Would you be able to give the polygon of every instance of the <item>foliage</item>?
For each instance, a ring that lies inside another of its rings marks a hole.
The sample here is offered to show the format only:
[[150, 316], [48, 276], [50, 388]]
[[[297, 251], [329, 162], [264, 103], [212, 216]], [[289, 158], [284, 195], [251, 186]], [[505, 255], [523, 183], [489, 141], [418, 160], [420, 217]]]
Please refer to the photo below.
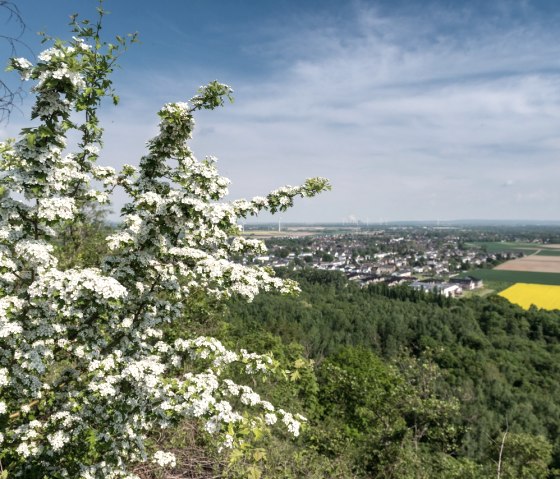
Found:
[[[281, 188], [264, 197], [222, 203], [229, 181], [218, 174], [213, 157], [198, 162], [186, 144], [193, 132], [195, 111], [219, 107], [232, 95], [229, 86], [212, 81], [187, 102], [166, 104], [159, 112], [159, 134], [149, 142], [138, 169], [127, 165], [120, 171], [95, 165], [103, 133], [95, 111], [105, 95], [118, 104], [109, 76], [121, 51], [134, 39], [117, 38], [116, 44], [104, 43], [99, 36], [103, 9], [98, 22], [72, 20], [74, 36], [70, 42], [46, 39], [53, 45], [39, 55], [36, 66], [24, 58], [12, 59], [10, 67], [35, 84], [36, 102], [31, 114], [37, 125], [23, 129], [19, 140], [0, 143], [2, 186], [8, 194], [0, 202], [0, 465], [4, 478], [133, 478], [132, 464], [152, 461], [163, 467], [173, 467], [177, 458], [167, 450], [150, 451], [146, 436], [170, 427], [187, 418], [198, 418], [201, 426], [222, 447], [244, 447], [244, 442], [277, 422], [297, 437], [302, 419], [264, 400], [252, 387], [232, 381], [235, 376], [256, 384], [277, 368], [271, 356], [229, 350], [217, 339], [205, 336], [194, 337], [188, 327], [182, 336], [168, 331], [168, 325], [184, 320], [192, 296], [204, 290], [207, 297], [221, 299], [234, 295], [251, 300], [260, 290], [298, 291], [294, 281], [278, 279], [266, 268], [243, 266], [231, 261], [232, 256], [262, 252], [262, 242], [240, 238], [237, 220], [264, 211], [285, 211], [297, 196], [309, 197], [329, 187], [323, 178], [308, 179], [303, 186]], [[106, 204], [115, 186], [123, 187], [132, 200], [122, 209], [123, 224], [107, 238], [108, 255], [96, 265], [92, 264], [102, 250], [65, 260], [62, 254], [79, 241], [96, 205]], [[66, 153], [67, 137], [79, 133], [78, 152]], [[92, 179], [104, 184], [98, 191], [90, 187]]]
[[[308, 358], [316, 361], [320, 391], [319, 412], [323, 407], [323, 417], [305, 412], [310, 419], [310, 430], [316, 427], [325, 431], [318, 442], [324, 445], [323, 452], [332, 458], [353, 457], [378, 468], [383, 453], [393, 461], [386, 470], [400, 470], [396, 477], [407, 477], [400, 464], [416, 468], [413, 477], [495, 477], [498, 451], [505, 420], [509, 423], [510, 435], [525, 434], [535, 445], [542, 439], [552, 447], [551, 455], [541, 454], [540, 449], [528, 451], [529, 456], [544, 467], [549, 475], [560, 465], [560, 410], [555, 398], [560, 396], [560, 319], [557, 312], [532, 309], [526, 311], [496, 296], [471, 298], [442, 303], [436, 297], [419, 300], [398, 291], [387, 298], [379, 287], [361, 288], [339, 274], [320, 271], [301, 271], [294, 273], [282, 272], [298, 280], [303, 292], [296, 298], [283, 298], [274, 294], [260, 295], [252, 304], [230, 303], [229, 321], [233, 332], [251, 331], [254, 335], [263, 330], [281, 337], [285, 344], [299, 342]], [[354, 431], [375, 431], [374, 423], [360, 429], [356, 424], [376, 413], [394, 415], [390, 425], [402, 424], [403, 437], [371, 445], [370, 456], [355, 452], [365, 440], [375, 440]], [[367, 390], [377, 384], [385, 384], [387, 388], [397, 388], [408, 387], [406, 394], [389, 394], [390, 389]], [[505, 470], [512, 464], [512, 455], [504, 454]], [[362, 477], [391, 477], [369, 471]], [[352, 389], [351, 377], [364, 387]], [[338, 384], [324, 369], [336, 373]], [[427, 431], [416, 441], [414, 432]], [[367, 407], [351, 408], [361, 402], [366, 401]], [[366, 359], [374, 352], [378, 360]], [[348, 347], [359, 347], [357, 351], [348, 352]], [[386, 401], [376, 402], [376, 397], [385, 397]]]
[[548, 466], [551, 461], [552, 445], [542, 436], [535, 436], [524, 433], [516, 433], [505, 436], [503, 461], [504, 465], [502, 478], [507, 479], [545, 479], [550, 476]]

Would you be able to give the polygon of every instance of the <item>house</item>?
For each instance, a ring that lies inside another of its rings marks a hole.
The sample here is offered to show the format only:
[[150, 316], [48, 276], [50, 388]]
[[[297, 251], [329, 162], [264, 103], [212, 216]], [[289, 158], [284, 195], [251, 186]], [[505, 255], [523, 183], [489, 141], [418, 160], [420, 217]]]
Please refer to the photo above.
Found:
[[376, 272], [378, 275], [391, 274], [395, 271], [396, 271], [396, 267], [393, 265], [382, 265], [378, 267]]
[[410, 285], [412, 288], [426, 292], [437, 292], [441, 294], [446, 297], [453, 297], [458, 296], [462, 294], [462, 289], [459, 285], [433, 281], [429, 282], [419, 281], [413, 281]]
[[450, 278], [450, 283], [457, 284], [461, 286], [465, 290], [471, 290], [483, 287], [483, 280], [475, 278], [470, 276], [464, 277], [458, 277]]
[[403, 278], [412, 276], [412, 271], [410, 270], [399, 270], [401, 271], [397, 271], [393, 274], [397, 277]]

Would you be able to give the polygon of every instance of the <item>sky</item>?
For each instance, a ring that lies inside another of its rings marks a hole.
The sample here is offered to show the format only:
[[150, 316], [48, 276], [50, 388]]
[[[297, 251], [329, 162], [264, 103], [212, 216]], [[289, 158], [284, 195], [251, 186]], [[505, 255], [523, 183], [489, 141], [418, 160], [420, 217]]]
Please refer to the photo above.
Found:
[[[191, 147], [197, 157], [216, 156], [221, 173], [232, 180], [229, 199], [260, 195], [285, 184], [297, 185], [310, 176], [329, 177], [333, 189], [315, 198], [299, 200], [293, 209], [272, 221], [311, 222], [484, 219], [560, 220], [560, 2], [553, 0], [434, 1], [377, 0], [189, 0], [135, 1], [105, 0], [104, 7], [111, 12], [103, 28], [108, 41], [118, 34], [138, 32], [140, 41], [120, 58], [120, 68], [112, 78], [122, 104], [102, 107], [106, 145], [99, 163], [118, 168], [126, 163], [136, 164], [145, 151], [145, 143], [157, 130], [157, 110], [168, 101], [184, 101], [193, 96], [199, 86], [215, 79], [233, 86], [235, 102], [221, 109], [199, 114]], [[33, 59], [44, 47], [34, 33], [40, 30], [68, 39], [68, 15], [77, 12], [84, 18], [94, 18], [97, 2], [90, 0], [16, 0], [27, 28], [22, 38], [30, 48], [18, 47], [18, 55]], [[26, 124], [32, 99], [29, 95], [7, 124], [0, 124], [0, 137], [13, 136]], [[114, 202], [115, 218], [126, 199], [119, 193]], [[1, 18], [6, 33], [16, 25]], [[263, 214], [255, 221], [270, 222], [272, 217]], [[0, 49], [4, 57], [8, 54], [4, 44]]]

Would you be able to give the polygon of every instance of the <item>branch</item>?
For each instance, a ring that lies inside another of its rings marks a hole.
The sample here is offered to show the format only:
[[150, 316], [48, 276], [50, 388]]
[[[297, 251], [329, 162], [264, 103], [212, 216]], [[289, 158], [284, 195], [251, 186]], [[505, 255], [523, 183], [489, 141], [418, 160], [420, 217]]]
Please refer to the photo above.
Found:
[[[18, 31], [14, 34], [0, 34], [0, 40], [8, 44], [10, 48], [10, 56], [17, 56], [17, 47], [23, 47], [31, 52], [29, 48], [21, 39], [26, 29], [26, 25], [16, 4], [11, 0], [0, 0], [0, 9], [3, 9], [7, 17], [5, 23], [16, 23]], [[0, 123], [8, 119], [13, 108], [16, 108], [15, 102], [22, 99], [23, 90], [21, 84], [16, 87], [12, 87], [4, 81], [0, 79]]]
[[497, 469], [497, 479], [501, 479], [501, 473], [502, 459], [505, 442], [508, 433], [509, 425], [507, 419], [506, 420], [506, 429], [502, 437], [501, 445], [500, 446], [498, 462]]

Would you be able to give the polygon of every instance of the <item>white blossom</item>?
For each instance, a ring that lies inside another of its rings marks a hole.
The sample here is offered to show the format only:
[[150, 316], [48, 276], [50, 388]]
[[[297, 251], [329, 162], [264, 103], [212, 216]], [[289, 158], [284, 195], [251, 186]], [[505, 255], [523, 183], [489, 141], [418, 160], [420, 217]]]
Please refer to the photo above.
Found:
[[277, 418], [276, 414], [272, 413], [268, 413], [266, 414], [265, 415], [265, 423], [268, 425], [273, 425], [277, 422]]
[[43, 268], [47, 268], [54, 267], [57, 263], [57, 259], [51, 254], [54, 249], [52, 245], [44, 241], [30, 239], [32, 240], [22, 240], [16, 243], [15, 248], [15, 252], [19, 258], [28, 262], [32, 266]]
[[2, 367], [0, 367], [0, 388], [1, 388], [9, 383], [9, 373], [7, 369]]
[[54, 451], [56, 451], [62, 448], [70, 439], [70, 437], [62, 431], [58, 431], [53, 434], [47, 436], [47, 438], [52, 447]]
[[[250, 300], [261, 291], [297, 292], [294, 282], [277, 278], [265, 268], [234, 263], [232, 256], [266, 251], [263, 242], [238, 236], [240, 219], [267, 209], [274, 211], [292, 203], [294, 196], [310, 196], [320, 189], [311, 182], [299, 187], [282, 187], [266, 197], [224, 202], [229, 180], [219, 175], [214, 157], [197, 160], [187, 145], [194, 127], [193, 111], [218, 104], [232, 89], [215, 81], [188, 102], [168, 103], [160, 110], [160, 132], [147, 143], [147, 151], [137, 169], [126, 164], [118, 174], [114, 168], [94, 165], [102, 141], [96, 121], [83, 117], [82, 97], [87, 68], [95, 61], [85, 40], [76, 36], [70, 44], [58, 43], [39, 54], [36, 67], [22, 57], [11, 62], [24, 77], [35, 79], [36, 102], [31, 114], [40, 125], [25, 129], [18, 141], [0, 143], [0, 186], [8, 193], [0, 202], [0, 416], [12, 413], [0, 436], [0, 442], [10, 458], [19, 455], [23, 465], [39, 455], [42, 477], [77, 477], [60, 464], [70, 463], [81, 479], [133, 478], [128, 464], [149, 460], [163, 467], [176, 467], [173, 453], [145, 451], [145, 436], [161, 428], [168, 428], [187, 416], [199, 418], [205, 430], [218, 436], [220, 447], [234, 447], [246, 428], [279, 425], [298, 436], [302, 418], [274, 407], [248, 386], [225, 377], [230, 364], [237, 362], [247, 375], [271, 374], [277, 366], [270, 356], [230, 350], [215, 338], [185, 335], [170, 343], [165, 332], [166, 326], [184, 320], [190, 294], [201, 291], [220, 299], [238, 295]], [[111, 252], [97, 267], [61, 267], [58, 232], [75, 226], [90, 205], [106, 203], [117, 185], [130, 195], [130, 203], [122, 209], [123, 223], [105, 239]], [[74, 443], [87, 437], [95, 455]], [[82, 145], [78, 152], [68, 152], [68, 137]], [[94, 88], [92, 100], [100, 100], [100, 93]], [[72, 136], [84, 134], [81, 143]], [[103, 459], [93, 459], [101, 451]]]
[[33, 65], [26, 59], [21, 57], [19, 58], [14, 58], [13, 61], [19, 68], [24, 69], [28, 69], [32, 67]]
[[74, 199], [67, 197], [54, 197], [50, 198], [43, 198], [39, 200], [38, 207], [38, 217], [51, 221], [57, 219], [66, 219], [68, 220], [73, 218], [75, 213], [75, 203]]
[[153, 457], [153, 461], [157, 464], [162, 467], [176, 467], [176, 458], [174, 454], [169, 452], [165, 452], [160, 450], [154, 453]]

